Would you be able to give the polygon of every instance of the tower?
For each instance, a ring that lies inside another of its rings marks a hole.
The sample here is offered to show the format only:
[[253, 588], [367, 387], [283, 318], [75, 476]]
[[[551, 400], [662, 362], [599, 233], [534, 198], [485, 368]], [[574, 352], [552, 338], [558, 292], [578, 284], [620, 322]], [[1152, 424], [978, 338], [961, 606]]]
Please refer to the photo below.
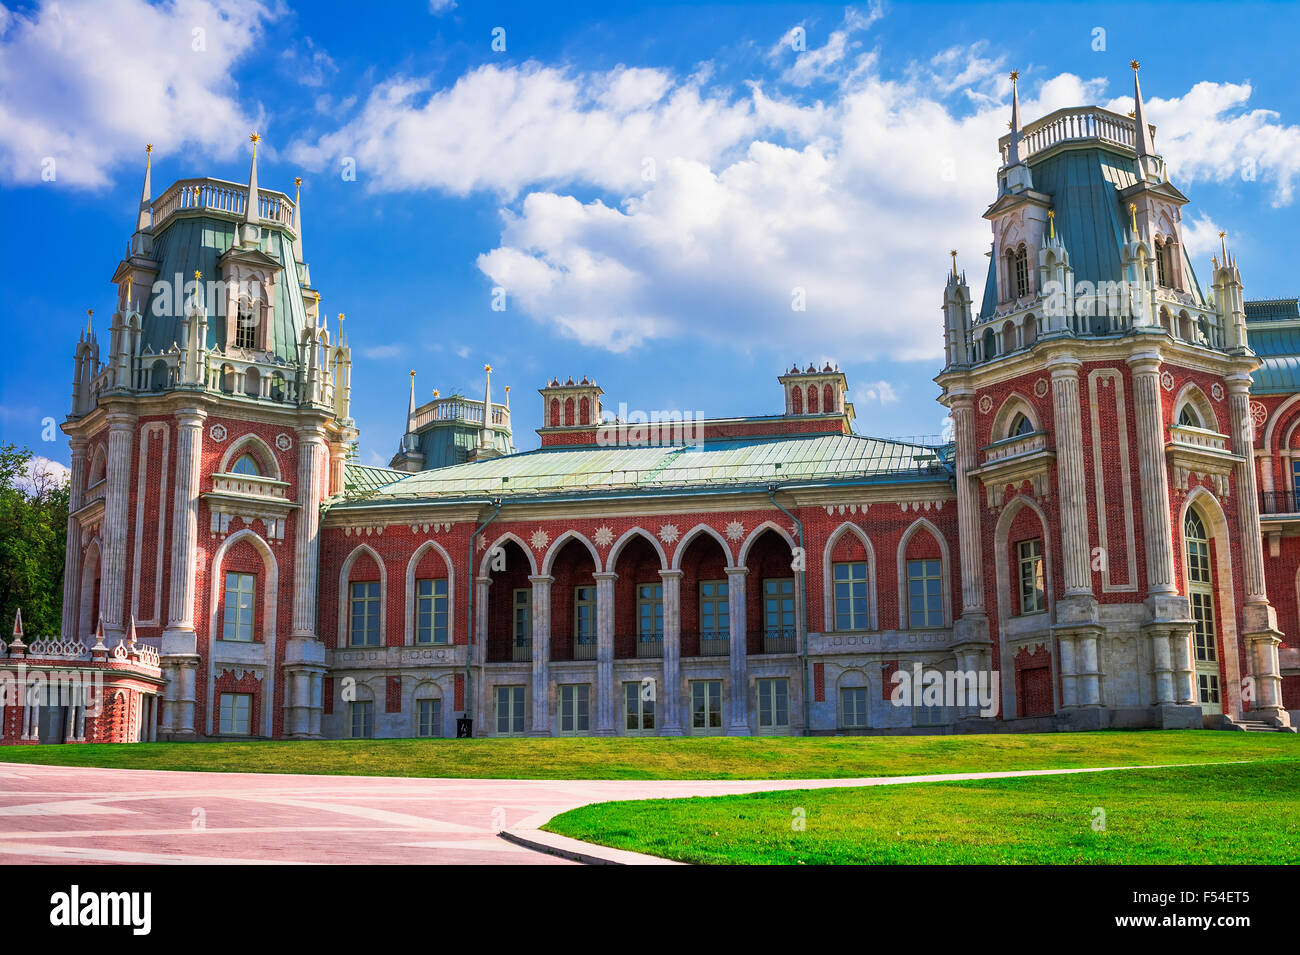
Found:
[[[965, 308], [970, 296], [954, 262], [943, 291], [945, 368], [937, 378], [953, 417], [963, 606], [954, 638], [959, 670], [991, 665], [1001, 676], [1003, 714], [1073, 728], [1137, 725], [1198, 727], [1252, 713], [1285, 725], [1278, 689], [1276, 618], [1265, 591], [1249, 410], [1250, 373], [1259, 365], [1247, 342], [1240, 275], [1228, 253], [1215, 267], [1212, 298], [1201, 287], [1183, 245], [1181, 208], [1189, 201], [1170, 181], [1145, 114], [1134, 60], [1134, 110], [1130, 118], [1096, 107], [1066, 108], [1021, 127], [1017, 75], [1013, 72], [1011, 130], [1002, 139], [996, 198], [984, 215], [992, 226], [992, 245], [982, 301], [972, 323]], [[1244, 600], [1233, 591], [1234, 574], [1244, 580]]]
[[104, 640], [120, 641], [133, 621], [139, 642], [159, 650], [167, 684], [158, 732], [169, 738], [230, 735], [318, 736], [325, 654], [316, 634], [318, 528], [321, 502], [342, 485], [346, 449], [356, 432], [349, 410], [351, 353], [344, 338], [334, 341], [318, 315], [319, 295], [309, 286], [297, 202], [283, 193], [258, 187], [257, 134], [253, 133], [248, 185], [211, 178], [181, 180], [151, 197], [152, 146], [148, 147], [145, 178], [134, 232], [112, 278], [117, 290], [105, 362], [90, 323], [76, 350], [72, 410], [63, 425], [73, 451], [63, 628], [64, 639], [83, 640], [102, 617]]

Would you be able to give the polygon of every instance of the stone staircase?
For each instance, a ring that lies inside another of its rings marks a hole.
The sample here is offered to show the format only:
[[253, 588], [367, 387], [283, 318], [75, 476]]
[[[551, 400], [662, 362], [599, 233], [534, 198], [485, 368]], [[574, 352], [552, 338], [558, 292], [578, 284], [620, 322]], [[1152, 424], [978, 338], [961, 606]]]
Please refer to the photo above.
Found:
[[1247, 718], [1239, 719], [1232, 718], [1225, 715], [1217, 715], [1214, 719], [1206, 717], [1206, 728], [1229, 731], [1297, 733], [1297, 729], [1293, 726], [1283, 727], [1274, 725], [1264, 720]]

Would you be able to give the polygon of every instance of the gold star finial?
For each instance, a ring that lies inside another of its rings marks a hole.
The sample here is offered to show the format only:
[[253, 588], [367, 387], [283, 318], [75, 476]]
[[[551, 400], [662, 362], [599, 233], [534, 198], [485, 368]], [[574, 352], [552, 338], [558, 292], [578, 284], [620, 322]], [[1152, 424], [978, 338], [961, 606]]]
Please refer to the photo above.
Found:
[[489, 363], [484, 366], [484, 370], [489, 373], [492, 371], [492, 367]]
[[302, 177], [298, 176], [294, 178], [294, 182], [295, 186], [301, 186], [303, 181]]
[[1055, 213], [1053, 209], [1049, 209], [1047, 212], [1047, 216], [1049, 220], [1049, 237], [1055, 239], [1055, 227], [1054, 223], [1055, 217]]
[[410, 377], [413, 378], [416, 376], [416, 372], [413, 368], [409, 373]]
[[261, 138], [259, 134], [254, 129], [249, 136], [249, 140], [255, 147], [257, 143], [259, 143]]
[[1138, 231], [1136, 219], [1137, 205], [1131, 202], [1129, 205], [1129, 209], [1131, 217], [1131, 225], [1134, 236], [1136, 236]]
[[345, 320], [345, 314], [340, 312], [339, 314], [338, 312], [338, 320], [340, 324]]
[[1018, 81], [1020, 75], [1018, 70], [1013, 70], [1010, 74], [1010, 80], [1014, 83]]
[[440, 397], [440, 391], [437, 389], [433, 389], [432, 393], [434, 398], [436, 398]]
[[151, 155], [153, 148], [153, 144], [149, 142], [146, 146], [146, 153]]
[[952, 259], [952, 273], [954, 277], [958, 275], [957, 266], [957, 259], [958, 251], [954, 249], [949, 251]]
[[1133, 71], [1136, 72], [1139, 70], [1139, 64], [1138, 60], [1134, 59], [1130, 61], [1130, 66]]
[[1220, 230], [1218, 234], [1221, 240], [1221, 249], [1223, 253], [1223, 261], [1225, 265], [1227, 264], [1226, 245], [1225, 236], [1226, 238], [1226, 231]]
[[1134, 119], [1135, 119], [1135, 111], [1130, 110], [1127, 114], [1129, 118]]
[[193, 275], [196, 282], [202, 279], [202, 273], [198, 270], [194, 270]]

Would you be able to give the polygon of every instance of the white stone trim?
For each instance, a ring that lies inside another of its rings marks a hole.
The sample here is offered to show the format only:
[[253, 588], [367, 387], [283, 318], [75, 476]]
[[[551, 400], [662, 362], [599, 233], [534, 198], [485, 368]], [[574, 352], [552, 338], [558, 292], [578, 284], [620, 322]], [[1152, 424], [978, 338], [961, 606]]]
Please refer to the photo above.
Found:
[[489, 545], [483, 548], [483, 557], [480, 563], [479, 577], [489, 577], [491, 573], [489, 566], [491, 555], [496, 548], [503, 545], [505, 541], [512, 540], [517, 544], [527, 557], [530, 569], [530, 576], [537, 576], [539, 572], [535, 556], [531, 547], [527, 542], [513, 532], [504, 532]]
[[[1199, 485], [1189, 492], [1180, 508], [1176, 530], [1179, 553], [1178, 558], [1182, 573], [1182, 595], [1188, 596], [1187, 580], [1186, 547], [1183, 531], [1188, 510], [1194, 506], [1214, 543], [1215, 600], [1224, 652], [1220, 660], [1221, 696], [1226, 699], [1228, 715], [1241, 715], [1242, 709], [1237, 624], [1237, 608], [1234, 593], [1234, 575], [1229, 524], [1220, 503], [1211, 492]], [[1195, 661], [1193, 653], [1192, 665], [1194, 699], [1199, 700], [1199, 692], [1195, 682]]]
[[910, 630], [910, 614], [907, 590], [906, 559], [907, 547], [912, 537], [923, 529], [928, 530], [938, 542], [941, 554], [941, 591], [943, 602], [943, 627], [951, 627], [953, 619], [953, 606], [951, 586], [951, 560], [948, 546], [944, 536], [934, 524], [925, 518], [917, 518], [904, 532], [899, 542], [896, 555], [899, 602], [899, 630]]
[[379, 554], [366, 544], [358, 544], [345, 558], [340, 571], [338, 589], [338, 627], [336, 639], [338, 649], [349, 649], [349, 612], [350, 600], [349, 575], [355, 562], [363, 553], [370, 555], [379, 567], [380, 577], [380, 647], [386, 646], [387, 577], [385, 564]]
[[[447, 596], [448, 632], [449, 646], [455, 646], [455, 627], [456, 623], [455, 610], [455, 582], [454, 565], [448, 552], [434, 540], [427, 540], [417, 548], [408, 562], [406, 570], [404, 596], [404, 645], [411, 646], [415, 645], [415, 573], [422, 558], [429, 550], [435, 550], [442, 558], [446, 571], [448, 598]], [[381, 581], [381, 596], [383, 592], [383, 586]]]
[[1176, 426], [1182, 407], [1186, 404], [1191, 404], [1201, 422], [1200, 428], [1218, 433], [1220, 429], [1217, 415], [1211, 402], [1202, 389], [1193, 381], [1188, 381], [1179, 391], [1172, 405], [1172, 416], [1168, 424]]
[[990, 444], [1010, 437], [1009, 428], [1017, 413], [1024, 414], [1036, 432], [1044, 430], [1041, 417], [1031, 401], [1018, 392], [1012, 392], [1003, 402], [995, 414], [991, 426], [989, 440]]
[[[1055, 596], [1053, 572], [1053, 543], [1050, 524], [1043, 509], [1030, 496], [1019, 494], [1007, 503], [994, 528], [993, 538], [996, 583], [1002, 695], [1001, 705], [1003, 715], [1016, 713], [1016, 694], [1014, 662], [1015, 654], [1030, 636], [1015, 634], [1016, 645], [1013, 649], [1009, 621], [1023, 616], [1011, 616], [1010, 588], [1019, 586], [1018, 575], [1013, 574], [1010, 566], [1009, 539], [1011, 524], [1022, 509], [1029, 508], [1038, 518], [1043, 544], [1046, 613], [1036, 616], [1042, 621], [1041, 632], [1035, 631], [1032, 645], [1042, 644], [1048, 647], [1055, 677], [1061, 673], [1055, 641], [1044, 642], [1044, 635], [1050, 632], [1055, 613]], [[1053, 712], [1061, 708], [1059, 680], [1053, 678]]]
[[[268, 542], [251, 529], [243, 529], [224, 539], [217, 549], [212, 559], [209, 580], [210, 602], [208, 621], [209, 641], [214, 648], [220, 639], [217, 629], [217, 616], [224, 591], [223, 566], [225, 555], [232, 546], [248, 539], [262, 557], [266, 580], [264, 586], [262, 652], [269, 668], [274, 669], [276, 657], [276, 627], [278, 611], [278, 563]], [[274, 680], [259, 678], [263, 686], [262, 699], [263, 735], [269, 738], [273, 735], [274, 698]], [[214, 650], [212, 654], [214, 660], [208, 668], [207, 693], [205, 720], [208, 735], [212, 735], [218, 652]], [[257, 665], [245, 665], [243, 669], [256, 673]]]
[[275, 453], [267, 443], [256, 434], [249, 432], [233, 441], [222, 457], [218, 470], [219, 473], [230, 473], [230, 469], [249, 448], [257, 449], [254, 455], [263, 467], [268, 467], [272, 473], [262, 473], [262, 477], [278, 481], [282, 480], [280, 467]]
[[771, 520], [765, 520], [752, 529], [742, 545], [737, 556], [737, 566], [745, 566], [752, 546], [764, 530], [771, 529], [784, 539], [792, 551], [797, 546], [797, 542], [785, 528]]
[[703, 534], [710, 536], [717, 541], [723, 552], [725, 561], [724, 566], [732, 566], [733, 555], [723, 535], [707, 523], [700, 522], [680, 536], [675, 547], [670, 569], [675, 570], [681, 570], [681, 561], [687, 548], [697, 535]]
[[[91, 618], [94, 607], [94, 595], [97, 577], [101, 576], [102, 554], [99, 538], [95, 537], [90, 540], [81, 555], [79, 607], [77, 631], [74, 636], [78, 641], [88, 637], [95, 629], [97, 621]], [[94, 562], [90, 562], [92, 549]]]
[[652, 546], [660, 558], [660, 570], [670, 569], [666, 553], [656, 535], [637, 525], [623, 533], [612, 545], [606, 559], [605, 572], [614, 572], [617, 564], [617, 559], [623, 548], [631, 539], [638, 535], [643, 536]]
[[584, 544], [592, 557], [594, 569], [598, 572], [601, 566], [601, 559], [598, 551], [591, 540], [579, 532], [572, 530], [568, 530], [558, 536], [550, 545], [543, 558], [540, 572], [541, 576], [551, 576], [554, 562], [560, 551], [569, 540], [576, 540]]
[[874, 631], [879, 629], [877, 590], [877, 565], [873, 546], [868, 536], [859, 525], [849, 522], [844, 522], [835, 529], [828, 538], [823, 554], [823, 582], [824, 612], [823, 633], [835, 632], [835, 626], [832, 563], [833, 550], [841, 537], [848, 533], [854, 534], [863, 544], [867, 555], [868, 611], [869, 629]]
[[1099, 404], [1098, 386], [1106, 378], [1114, 389], [1116, 417], [1121, 426], [1117, 430], [1119, 445], [1119, 467], [1124, 479], [1119, 482], [1124, 518], [1125, 541], [1136, 542], [1132, 483], [1127, 477], [1132, 474], [1127, 423], [1127, 406], [1123, 375], [1117, 369], [1107, 368], [1089, 372], [1088, 381], [1093, 468], [1099, 546], [1104, 548], [1105, 557], [1101, 569], [1102, 593], [1135, 592], [1139, 590], [1136, 546], [1124, 547], [1128, 584], [1112, 584], [1110, 576], [1110, 553], [1105, 502], [1108, 488], [1104, 472], [1100, 423], [1096, 410]]

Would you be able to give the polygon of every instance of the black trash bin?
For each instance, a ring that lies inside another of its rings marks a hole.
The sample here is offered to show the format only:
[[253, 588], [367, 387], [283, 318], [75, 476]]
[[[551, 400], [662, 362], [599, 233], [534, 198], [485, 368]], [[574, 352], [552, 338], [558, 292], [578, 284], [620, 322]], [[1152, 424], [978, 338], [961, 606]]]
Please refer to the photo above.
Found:
[[461, 717], [456, 719], [456, 738], [472, 738], [472, 718]]

